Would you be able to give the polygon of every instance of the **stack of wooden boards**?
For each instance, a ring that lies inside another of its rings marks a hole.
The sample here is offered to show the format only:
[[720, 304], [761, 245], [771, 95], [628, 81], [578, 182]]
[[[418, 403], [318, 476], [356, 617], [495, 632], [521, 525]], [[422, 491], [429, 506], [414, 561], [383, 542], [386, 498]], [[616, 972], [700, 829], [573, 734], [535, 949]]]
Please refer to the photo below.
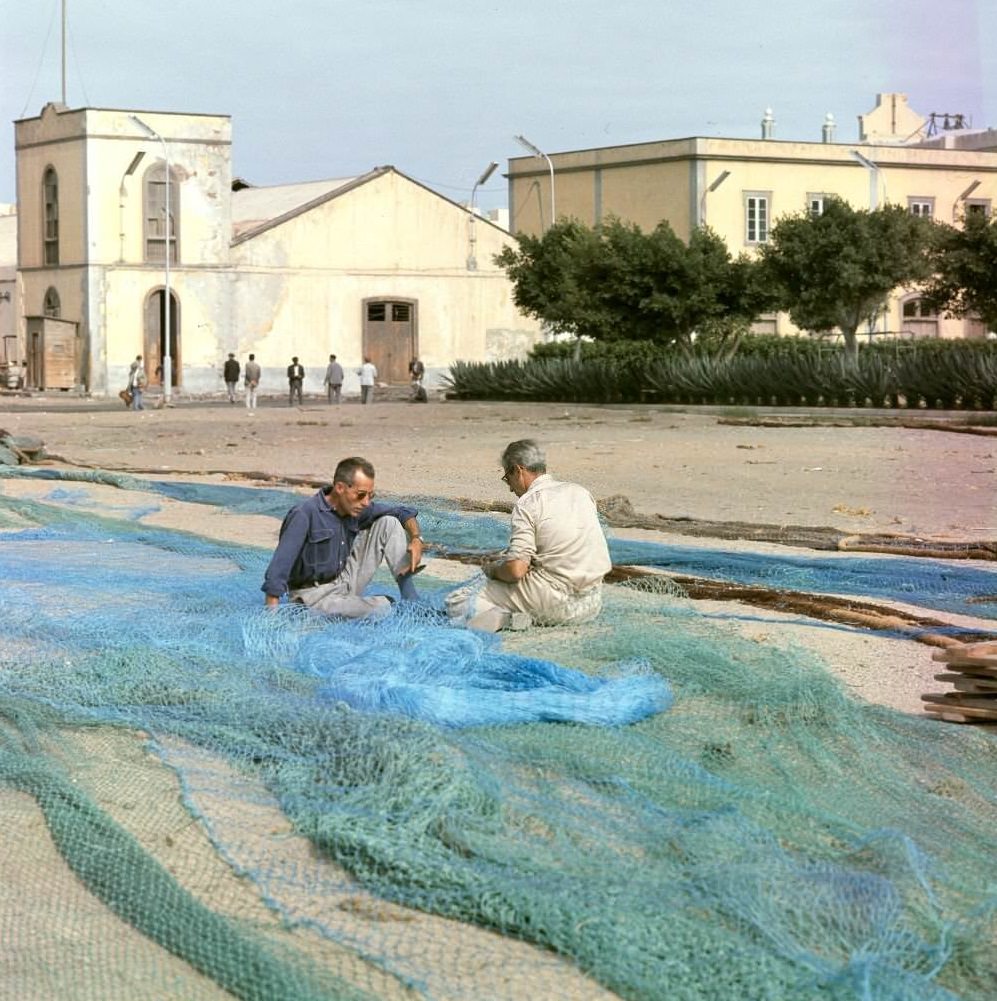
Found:
[[945, 673], [935, 674], [936, 680], [950, 683], [955, 690], [941, 694], [929, 693], [921, 696], [926, 713], [935, 718], [958, 723], [997, 724], [997, 642], [988, 641], [971, 644], [958, 644], [935, 652], [932, 659], [945, 664]]

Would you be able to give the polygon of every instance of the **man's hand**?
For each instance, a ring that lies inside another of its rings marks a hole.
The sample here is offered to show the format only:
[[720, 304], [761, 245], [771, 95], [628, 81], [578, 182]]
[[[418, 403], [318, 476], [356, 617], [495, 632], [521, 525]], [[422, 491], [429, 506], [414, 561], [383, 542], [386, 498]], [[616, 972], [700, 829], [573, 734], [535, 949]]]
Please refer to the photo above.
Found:
[[269, 595], [265, 595], [265, 607], [270, 608], [278, 607], [280, 602], [279, 597]]
[[402, 525], [409, 536], [407, 549], [409, 553], [409, 573], [414, 573], [421, 564], [424, 548], [421, 531], [416, 518], [410, 518]]
[[412, 573], [420, 566], [424, 550], [424, 546], [421, 537], [415, 537], [409, 540], [408, 549], [410, 556], [410, 563], [409, 572]]

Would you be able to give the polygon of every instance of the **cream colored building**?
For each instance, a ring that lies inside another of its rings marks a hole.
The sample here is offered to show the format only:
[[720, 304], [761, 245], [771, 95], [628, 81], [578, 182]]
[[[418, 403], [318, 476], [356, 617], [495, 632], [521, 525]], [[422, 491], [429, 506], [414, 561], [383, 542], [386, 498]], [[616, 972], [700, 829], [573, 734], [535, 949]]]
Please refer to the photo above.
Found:
[[262, 391], [286, 392], [285, 368], [296, 355], [307, 370], [305, 391], [319, 392], [330, 352], [346, 367], [348, 392], [364, 355], [372, 356], [382, 381], [404, 382], [410, 357], [421, 356], [431, 381], [458, 359], [480, 361], [522, 356], [539, 337], [539, 326], [515, 310], [511, 286], [492, 258], [513, 240], [507, 232], [387, 166], [357, 177], [260, 188], [232, 179], [230, 117], [65, 107], [49, 104], [38, 117], [15, 122], [18, 188], [18, 270], [22, 291], [20, 335], [29, 364], [29, 384], [51, 389], [78, 386], [100, 395], [123, 387], [130, 362], [141, 353], [152, 386], [161, 380], [169, 327], [169, 366], [176, 391], [199, 394], [223, 389], [221, 366], [230, 351], [243, 362], [251, 352], [264, 368]]
[[[819, 210], [826, 196], [837, 195], [859, 209], [893, 203], [949, 223], [957, 223], [965, 211], [990, 213], [997, 200], [997, 134], [952, 129], [931, 135], [930, 120], [911, 111], [903, 94], [881, 94], [873, 111], [859, 117], [860, 142], [834, 142], [835, 123], [826, 118], [820, 143], [775, 140], [770, 112], [762, 119], [762, 138], [753, 140], [697, 137], [550, 154], [553, 182], [547, 161], [532, 157], [510, 159], [508, 172], [511, 231], [538, 235], [550, 223], [552, 200], [558, 217], [572, 217], [592, 226], [612, 215], [650, 230], [665, 219], [684, 240], [695, 226], [707, 224], [725, 240], [732, 253], [757, 251], [781, 215]], [[984, 336], [984, 328], [974, 320], [956, 320], [925, 314], [914, 291], [899, 290], [876, 325], [876, 332], [921, 336]], [[763, 332], [796, 333], [786, 315], [766, 317], [756, 327]]]

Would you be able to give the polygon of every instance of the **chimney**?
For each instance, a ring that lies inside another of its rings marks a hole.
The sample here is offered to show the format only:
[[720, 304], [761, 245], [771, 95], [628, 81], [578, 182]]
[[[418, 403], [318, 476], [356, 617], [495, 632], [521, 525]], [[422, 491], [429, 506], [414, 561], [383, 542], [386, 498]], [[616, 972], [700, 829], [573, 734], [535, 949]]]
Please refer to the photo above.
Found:
[[761, 138], [764, 140], [773, 139], [775, 121], [771, 107], [766, 109], [761, 124]]
[[836, 124], [832, 113], [828, 112], [825, 116], [824, 122], [822, 128], [822, 142], [826, 144], [834, 143]]

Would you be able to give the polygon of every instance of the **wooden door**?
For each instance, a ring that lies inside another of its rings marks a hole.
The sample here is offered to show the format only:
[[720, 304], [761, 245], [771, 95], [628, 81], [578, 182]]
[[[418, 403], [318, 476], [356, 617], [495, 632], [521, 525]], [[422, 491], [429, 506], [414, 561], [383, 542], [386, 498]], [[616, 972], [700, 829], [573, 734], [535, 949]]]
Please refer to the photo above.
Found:
[[403, 384], [409, 382], [408, 365], [412, 358], [417, 356], [417, 300], [385, 299], [366, 299], [363, 304], [364, 315], [363, 336], [363, 355], [371, 359], [378, 371], [378, 381], [390, 383]]

